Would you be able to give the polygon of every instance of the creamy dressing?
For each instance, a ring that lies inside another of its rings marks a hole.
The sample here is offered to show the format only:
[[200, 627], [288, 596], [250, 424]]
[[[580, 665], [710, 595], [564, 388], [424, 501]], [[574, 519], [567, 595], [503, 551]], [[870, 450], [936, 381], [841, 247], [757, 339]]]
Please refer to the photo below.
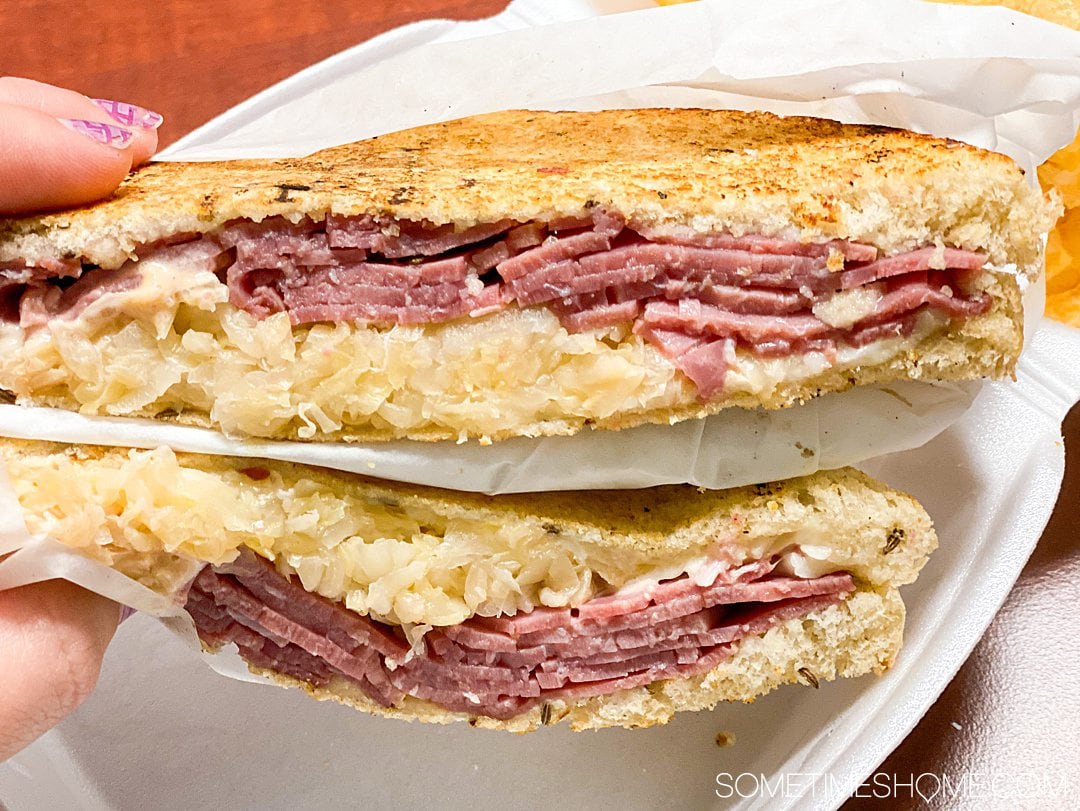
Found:
[[746, 351], [736, 350], [734, 362], [729, 365], [724, 384], [724, 393], [747, 393], [757, 395], [771, 392], [784, 383], [801, 381], [821, 374], [833, 365], [822, 352], [810, 352], [799, 355], [777, 358], [760, 358]]
[[[152, 323], [159, 338], [168, 332], [175, 314], [174, 309], [182, 303], [207, 311], [229, 300], [228, 288], [211, 272], [186, 266], [175, 257], [168, 259], [149, 258], [138, 261], [139, 284], [131, 289], [109, 292], [91, 303], [74, 318], [59, 316], [49, 323], [50, 330], [62, 329], [69, 334], [90, 336], [101, 323], [121, 313], [135, 320]], [[11, 325], [16, 331], [19, 325]]]
[[621, 595], [653, 591], [661, 582], [675, 579], [685, 575], [698, 587], [709, 587], [723, 573], [732, 569], [736, 577], [759, 561], [779, 554], [779, 561], [774, 572], [781, 574], [807, 579], [820, 577], [843, 569], [841, 562], [833, 560], [834, 548], [813, 541], [822, 541], [823, 532], [803, 528], [797, 533], [786, 535], [781, 538], [765, 539], [741, 549], [740, 562], [737, 566], [726, 548], [727, 555], [700, 555], [679, 562], [656, 567], [646, 575], [630, 580], [614, 593]]
[[845, 370], [885, 363], [912, 348], [941, 326], [946, 320], [929, 312], [922, 312], [917, 318], [915, 327], [909, 336], [878, 340], [862, 347], [838, 346], [835, 361], [830, 361], [823, 352], [811, 352], [781, 358], [762, 358], [738, 349], [725, 379], [725, 391], [760, 395], [770, 393], [782, 384], [799, 382], [816, 376], [830, 369]]
[[781, 574], [807, 579], [820, 577], [836, 571], [838, 567], [831, 559], [833, 551], [831, 547], [805, 544], [801, 544], [783, 554], [774, 572]]
[[837, 329], [848, 329], [858, 322], [873, 314], [882, 297], [881, 286], [874, 284], [838, 292], [824, 301], [816, 303], [812, 308], [812, 312], [819, 320]]

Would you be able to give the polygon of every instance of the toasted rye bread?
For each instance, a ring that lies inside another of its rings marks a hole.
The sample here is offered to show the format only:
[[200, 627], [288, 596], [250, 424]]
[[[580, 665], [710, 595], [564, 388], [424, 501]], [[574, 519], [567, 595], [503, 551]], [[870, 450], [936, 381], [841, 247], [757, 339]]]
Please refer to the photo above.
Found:
[[[850, 469], [725, 491], [705, 491], [683, 485], [643, 490], [488, 497], [377, 481], [360, 476], [277, 462], [140, 451], [5, 441], [0, 442], [0, 464], [5, 464], [32, 526], [94, 557], [114, 553], [113, 564], [152, 587], [169, 587], [169, 579], [155, 580], [153, 568], [189, 570], [176, 555], [165, 554], [156, 532], [165, 533], [176, 519], [154, 507], [183, 503], [209, 528], [192, 481], [173, 474], [178, 470], [197, 471], [227, 505], [233, 489], [244, 488], [262, 508], [256, 516], [238, 512], [227, 531], [250, 534], [254, 548], [274, 548], [254, 524], [272, 513], [273, 504], [299, 491], [326, 499], [350, 496], [370, 505], [392, 504], [397, 511], [476, 518], [486, 524], [526, 531], [557, 532], [560, 541], [573, 545], [587, 539], [597, 548], [662, 561], [705, 552], [720, 542], [752, 549], [768, 538], [799, 538], [799, 543], [827, 546], [830, 565], [853, 573], [859, 588], [841, 603], [781, 624], [742, 643], [734, 657], [707, 674], [572, 702], [556, 701], [504, 722], [449, 711], [413, 698], [390, 710], [378, 706], [343, 679], [319, 689], [270, 673], [277, 682], [300, 686], [318, 698], [332, 698], [368, 712], [434, 723], [468, 720], [473, 725], [521, 732], [564, 719], [574, 729], [614, 726], [638, 727], [667, 722], [675, 711], [707, 708], [727, 699], [748, 701], [785, 683], [848, 677], [888, 669], [901, 643], [904, 607], [895, 587], [913, 581], [937, 542], [928, 517], [916, 501]], [[98, 526], [84, 526], [89, 512], [78, 512], [79, 502], [95, 497], [88, 485], [101, 469], [120, 470], [126, 465], [133, 488], [117, 487], [115, 475], [102, 491], [112, 494], [99, 504]], [[257, 463], [271, 475], [255, 481], [236, 473]], [[75, 510], [83, 525], [48, 521], [65, 510]], [[179, 466], [155, 472], [148, 463], [156, 457]], [[61, 480], [71, 485], [43, 499], [41, 491]], [[165, 478], [174, 485], [168, 492], [154, 489], [154, 481]], [[130, 515], [122, 505], [142, 498], [138, 511]], [[297, 550], [311, 541], [297, 535]]]
[[[1008, 157], [910, 132], [767, 114], [678, 109], [564, 113], [514, 111], [424, 127], [353, 144], [294, 160], [152, 165], [133, 174], [109, 201], [74, 211], [0, 223], [0, 262], [74, 256], [109, 268], [121, 264], [141, 246], [178, 234], [207, 232], [233, 220], [368, 214], [462, 226], [505, 219], [524, 221], [581, 215], [596, 206], [612, 209], [643, 225], [678, 224], [700, 231], [792, 235], [808, 240], [839, 238], [871, 243], [887, 253], [927, 245], [949, 245], [987, 252], [992, 266], [1034, 275], [1041, 263], [1042, 237], [1057, 213]], [[732, 406], [778, 408], [853, 386], [901, 379], [964, 380], [1011, 375], [1021, 346], [1022, 316], [1017, 280], [1009, 272], [984, 273], [991, 311], [935, 330], [893, 354], [789, 377], [760, 389], [722, 391], [704, 403], [677, 365], [655, 350], [626, 369], [618, 381], [641, 379], [625, 392], [609, 382], [598, 407], [591, 398], [593, 380], [572, 351], [555, 347], [559, 325], [553, 320], [541, 360], [546, 372], [520, 385], [533, 387], [520, 401], [543, 404], [528, 412], [516, 411], [517, 386], [500, 392], [500, 376], [475, 377], [487, 367], [471, 358], [440, 370], [441, 391], [421, 389], [432, 373], [404, 374], [425, 362], [439, 346], [413, 344], [391, 363], [379, 352], [328, 372], [300, 349], [310, 332], [299, 327], [280, 343], [294, 343], [297, 355], [270, 370], [282, 391], [271, 403], [236, 396], [230, 385], [260, 389], [268, 358], [253, 360], [223, 343], [198, 362], [184, 360], [183, 326], [156, 336], [158, 313], [118, 314], [78, 351], [10, 326], [4, 331], [5, 355], [0, 361], [0, 385], [23, 402], [118, 416], [142, 416], [223, 430], [235, 436], [349, 441], [498, 439], [572, 434], [587, 426], [614, 429], [702, 417]], [[134, 322], [160, 379], [183, 373], [160, 388], [133, 389], [129, 369], [105, 369], [82, 360], [107, 353], [114, 333]], [[491, 346], [490, 356], [519, 352], [505, 337], [489, 345], [484, 331], [514, 313], [513, 308], [478, 319], [462, 319], [433, 327], [434, 338], [449, 333], [473, 336], [472, 351]], [[596, 334], [590, 353], [610, 364], [638, 338], [630, 335], [615, 342]], [[352, 322], [343, 326], [361, 341], [384, 341], [382, 327]], [[382, 398], [353, 402], [338, 387], [344, 378]], [[220, 304], [205, 324], [218, 332], [232, 305]]]
[[870, 243], [887, 252], [938, 243], [987, 252], [994, 265], [1013, 263], [1029, 273], [1038, 269], [1042, 236], [1052, 224], [1058, 210], [1026, 183], [1022, 172], [1010, 158], [956, 142], [884, 127], [844, 125], [827, 120], [725, 111], [677, 109], [563, 113], [511, 111], [422, 127], [323, 151], [300, 159], [200, 163], [154, 163], [134, 173], [109, 200], [79, 210], [0, 222], [0, 262], [66, 256], [113, 268], [132, 256], [135, 248], [179, 233], [208, 232], [233, 219], [324, 217], [329, 212], [346, 215], [369, 214], [463, 226], [509, 218], [521, 221], [576, 215], [597, 203], [646, 224], [679, 223], [703, 230], [774, 234], [792, 231], [805, 240], [840, 238]]

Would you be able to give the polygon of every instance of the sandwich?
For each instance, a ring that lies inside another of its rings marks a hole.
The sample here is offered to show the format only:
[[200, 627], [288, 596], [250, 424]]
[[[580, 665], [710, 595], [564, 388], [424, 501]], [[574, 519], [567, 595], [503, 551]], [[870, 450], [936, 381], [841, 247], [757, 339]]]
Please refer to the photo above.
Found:
[[722, 701], [748, 701], [788, 682], [811, 685], [888, 669], [900, 648], [905, 610], [897, 588], [914, 580], [937, 541], [929, 519], [915, 500], [850, 469], [723, 492], [671, 485], [646, 490], [491, 497], [397, 484], [283, 462], [178, 454], [168, 449], [129, 450], [4, 440], [0, 457], [30, 533], [45, 535], [184, 605], [207, 651], [234, 645], [254, 673], [373, 714], [434, 723], [460, 722], [520, 732], [562, 722], [573, 728], [640, 727], [667, 722], [675, 712], [709, 708]]
[[857, 385], [908, 379], [940, 381], [1011, 375], [1023, 339], [1019, 278], [1036, 276], [1056, 209], [1009, 158], [955, 142], [887, 128], [766, 114], [686, 109], [583, 112], [505, 112], [408, 130], [290, 160], [150, 165], [135, 172], [109, 200], [86, 208], [0, 222], [0, 388], [11, 401], [113, 416], [136, 416], [216, 428], [234, 436], [348, 441], [497, 439], [577, 433], [585, 427], [613, 429], [703, 417], [732, 406], [778, 408]]

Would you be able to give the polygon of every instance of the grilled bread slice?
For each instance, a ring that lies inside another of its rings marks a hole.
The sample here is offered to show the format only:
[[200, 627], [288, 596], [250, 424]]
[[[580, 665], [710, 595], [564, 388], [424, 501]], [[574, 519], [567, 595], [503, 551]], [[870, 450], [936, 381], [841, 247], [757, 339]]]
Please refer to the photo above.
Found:
[[1008, 376], [1022, 344], [1018, 276], [1037, 274], [1057, 207], [1029, 185], [1010, 158], [962, 144], [892, 129], [755, 113], [680, 109], [563, 113], [513, 111], [413, 129], [290, 160], [151, 165], [133, 174], [109, 201], [77, 210], [0, 222], [0, 386], [20, 401], [109, 415], [144, 416], [221, 429], [232, 435], [345, 441], [487, 439], [575, 433], [587, 426], [613, 429], [701, 417], [731, 406], [778, 408], [855, 385], [902, 379], [945, 380]]

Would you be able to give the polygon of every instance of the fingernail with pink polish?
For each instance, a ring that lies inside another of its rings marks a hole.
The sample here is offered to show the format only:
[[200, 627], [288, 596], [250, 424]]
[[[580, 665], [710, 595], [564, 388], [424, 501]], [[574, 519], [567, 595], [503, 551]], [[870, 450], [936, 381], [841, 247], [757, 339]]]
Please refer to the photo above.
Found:
[[126, 605], [121, 605], [120, 610], [119, 623], [122, 623], [136, 613], [136, 610]]
[[134, 126], [146, 129], [155, 129], [162, 124], [163, 118], [160, 114], [142, 107], [124, 102], [106, 99], [92, 99], [92, 101], [100, 107], [112, 118], [119, 123], [128, 126]]
[[121, 149], [126, 147], [134, 139], [134, 134], [131, 130], [98, 121], [79, 119], [70, 119], [60, 118], [60, 123], [72, 130], [80, 133], [99, 143]]

